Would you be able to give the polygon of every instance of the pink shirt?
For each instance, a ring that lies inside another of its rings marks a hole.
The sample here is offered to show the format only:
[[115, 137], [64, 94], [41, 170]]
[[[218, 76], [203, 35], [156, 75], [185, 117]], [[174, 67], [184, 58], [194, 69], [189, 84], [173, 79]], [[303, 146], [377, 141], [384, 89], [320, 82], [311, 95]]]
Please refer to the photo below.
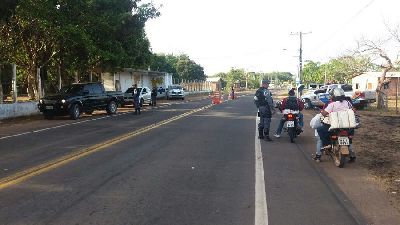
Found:
[[329, 113], [334, 112], [342, 111], [347, 109], [351, 109], [352, 108], [351, 103], [346, 100], [341, 101], [343, 102], [337, 101], [333, 102], [328, 105], [325, 109], [325, 111]]

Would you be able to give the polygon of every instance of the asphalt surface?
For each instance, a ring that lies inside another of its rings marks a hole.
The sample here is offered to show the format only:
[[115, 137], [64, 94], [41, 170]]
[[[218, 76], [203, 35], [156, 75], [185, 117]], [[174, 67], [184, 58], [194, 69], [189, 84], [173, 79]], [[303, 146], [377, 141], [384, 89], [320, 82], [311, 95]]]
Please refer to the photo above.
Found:
[[[284, 136], [272, 143], [256, 140], [256, 110], [251, 96], [244, 96], [238, 99], [210, 107], [208, 99], [169, 105], [147, 111], [138, 116], [129, 113], [88, 121], [81, 123], [61, 122], [70, 125], [58, 127], [59, 121], [47, 122], [48, 127], [21, 127], [1, 136], [0, 143], [0, 224], [189, 224], [253, 224], [257, 221], [261, 224], [327, 225], [332, 224], [342, 225], [360, 224], [361, 217], [351, 204], [343, 202], [344, 196], [304, 153], [302, 146], [312, 143], [312, 139], [299, 138], [295, 144], [291, 144], [288, 137]], [[255, 153], [256, 145], [261, 145], [266, 202], [268, 222], [255, 219], [257, 195], [255, 166], [256, 160]], [[79, 155], [60, 161], [55, 160], [75, 153]], [[274, 131], [277, 125], [279, 115], [276, 115], [272, 123]], [[54, 161], [53, 165], [45, 164]], [[41, 165], [49, 166], [42, 169]]]

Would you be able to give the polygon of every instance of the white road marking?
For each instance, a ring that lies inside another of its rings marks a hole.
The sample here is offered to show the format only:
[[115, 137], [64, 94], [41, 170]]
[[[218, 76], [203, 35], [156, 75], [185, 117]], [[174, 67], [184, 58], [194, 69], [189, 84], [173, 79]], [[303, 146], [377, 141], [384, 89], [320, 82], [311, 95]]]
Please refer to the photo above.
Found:
[[20, 136], [31, 133], [33, 132], [24, 132], [26, 133], [22, 133], [8, 136], [2, 137], [1, 136], [0, 140], [14, 137]]
[[[0, 136], [0, 140], [16, 137], [28, 134], [30, 134], [42, 132], [48, 130], [55, 129], [68, 126], [84, 123], [92, 121], [100, 120], [104, 119], [115, 116], [113, 117], [121, 116], [132, 112], [123, 112], [125, 113], [120, 113], [113, 115], [109, 116], [105, 116], [97, 118], [88, 119], [86, 120], [82, 120], [77, 122], [65, 124], [47, 128], [45, 128], [33, 131], [26, 132], [18, 134], [1, 137]], [[177, 105], [189, 102], [196, 101], [194, 100], [189, 100], [185, 102], [169, 103], [168, 103], [155, 107], [151, 108], [154, 109], [155, 109], [167, 107], [173, 105]], [[149, 111], [150, 109], [146, 108], [144, 109], [141, 110], [143, 111]], [[204, 100], [208, 98], [202, 98], [204, 99], [200, 99], [200, 100]]]
[[257, 135], [258, 131], [257, 126], [259, 121], [259, 117], [256, 117], [256, 124], [255, 147], [255, 225], [268, 225], [268, 219], [267, 204], [265, 187], [264, 172], [263, 162], [263, 158], [261, 150], [261, 145], [260, 140]]

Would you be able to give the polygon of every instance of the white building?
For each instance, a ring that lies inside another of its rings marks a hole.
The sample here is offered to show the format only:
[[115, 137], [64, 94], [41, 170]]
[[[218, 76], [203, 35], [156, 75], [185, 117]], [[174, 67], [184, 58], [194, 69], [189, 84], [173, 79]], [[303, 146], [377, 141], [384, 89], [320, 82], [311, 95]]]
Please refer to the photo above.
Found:
[[172, 74], [164, 72], [151, 71], [143, 70], [137, 70], [129, 68], [126, 68], [121, 71], [113, 73], [101, 73], [101, 79], [107, 91], [120, 91], [124, 92], [135, 84], [139, 87], [147, 87], [152, 88], [155, 86], [159, 89], [166, 89], [170, 84], [171, 86], [173, 81], [172, 78]]
[[[379, 78], [381, 77], [382, 73], [383, 72], [367, 72], [353, 78], [352, 81], [353, 90], [355, 91], [376, 90], [379, 82]], [[387, 72], [386, 77], [390, 82], [389, 83], [388, 90], [389, 88], [389, 94], [391, 95], [395, 94], [396, 87], [398, 79], [400, 76], [400, 72]]]

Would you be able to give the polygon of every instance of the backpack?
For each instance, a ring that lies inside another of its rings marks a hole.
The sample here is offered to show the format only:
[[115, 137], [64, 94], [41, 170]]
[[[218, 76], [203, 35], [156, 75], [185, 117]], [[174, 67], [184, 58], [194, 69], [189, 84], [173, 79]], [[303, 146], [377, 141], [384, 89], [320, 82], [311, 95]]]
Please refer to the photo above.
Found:
[[300, 109], [299, 108], [298, 101], [296, 97], [288, 97], [287, 100], [285, 108], [288, 109], [296, 111]]

